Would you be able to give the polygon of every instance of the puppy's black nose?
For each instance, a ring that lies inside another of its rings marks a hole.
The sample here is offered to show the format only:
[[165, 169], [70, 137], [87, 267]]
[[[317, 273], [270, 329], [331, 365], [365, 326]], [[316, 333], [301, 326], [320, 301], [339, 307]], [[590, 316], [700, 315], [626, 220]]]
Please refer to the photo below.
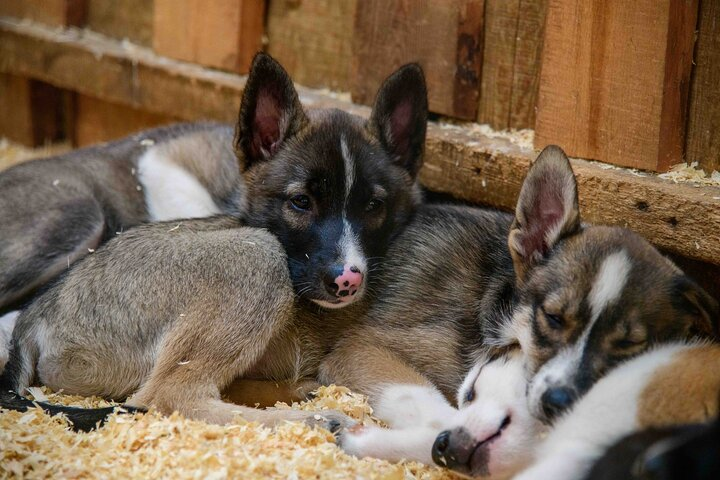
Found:
[[564, 387], [556, 387], [548, 389], [542, 396], [541, 400], [543, 412], [548, 420], [552, 420], [565, 411], [571, 406], [574, 401], [574, 393], [570, 388]]
[[445, 466], [447, 465], [445, 457], [447, 450], [449, 446], [450, 435], [451, 431], [447, 430], [442, 432], [437, 436], [432, 449], [432, 457], [435, 463], [439, 465]]
[[468, 465], [476, 445], [476, 443], [471, 436], [468, 431], [461, 427], [451, 430], [443, 431], [437, 436], [432, 449], [432, 455], [434, 462], [438, 465], [463, 473], [467, 473], [469, 467]]

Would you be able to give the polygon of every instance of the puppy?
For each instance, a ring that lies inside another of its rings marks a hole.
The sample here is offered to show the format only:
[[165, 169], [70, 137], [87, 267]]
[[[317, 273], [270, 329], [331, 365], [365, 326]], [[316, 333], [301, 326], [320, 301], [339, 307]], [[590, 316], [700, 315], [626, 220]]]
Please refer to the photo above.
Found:
[[537, 479], [664, 478], [681, 465], [700, 474], [714, 468], [707, 460], [714, 458], [708, 451], [706, 461], [699, 461], [683, 444], [704, 445], [704, 451], [717, 447], [717, 425], [686, 427], [688, 423], [701, 424], [717, 417], [720, 386], [720, 345], [699, 343], [673, 343], [657, 347], [619, 366], [600, 381], [550, 428], [533, 416], [527, 401], [526, 357], [517, 349], [484, 360], [471, 370], [458, 393], [459, 410], [430, 413], [425, 404], [415, 402], [416, 397], [398, 397], [394, 407], [400, 411], [395, 418], [404, 418], [405, 424], [398, 422], [391, 430], [374, 427], [354, 427], [342, 435], [343, 445], [348, 452], [361, 456], [372, 456], [395, 461], [405, 459], [437, 464], [467, 476], [486, 478], [509, 478], [534, 461], [533, 465], [515, 478], [520, 480]]
[[458, 393], [458, 410], [448, 406], [446, 411], [427, 412], [424, 404], [418, 402], [418, 397], [398, 396], [393, 406], [399, 412], [392, 418], [404, 420], [395, 422], [393, 430], [374, 427], [353, 427], [341, 437], [343, 448], [349, 453], [361, 456], [371, 456], [393, 461], [405, 459], [443, 466], [468, 476], [498, 479], [509, 478], [530, 462], [533, 449], [545, 427], [529, 413], [525, 395], [527, 384], [524, 356], [518, 348], [512, 348], [483, 360], [470, 371]]
[[245, 88], [235, 133], [230, 125], [203, 123], [177, 125], [145, 132], [115, 143], [79, 150], [57, 157], [27, 162], [0, 173], [0, 222], [3, 226], [0, 249], [0, 314], [24, 303], [38, 289], [66, 271], [72, 263], [129, 228], [142, 223], [206, 217], [224, 213], [241, 219], [245, 225], [268, 229], [280, 240], [287, 254], [292, 280], [300, 297], [328, 309], [341, 308], [361, 298], [366, 290], [368, 273], [383, 256], [391, 240], [409, 220], [421, 198], [416, 176], [422, 164], [427, 114], [427, 94], [422, 70], [415, 64], [398, 69], [381, 87], [369, 121], [335, 109], [304, 111], [288, 73], [267, 54], [256, 55]]
[[[238, 412], [269, 424], [289, 418], [313, 418], [306, 413], [244, 409], [220, 400], [220, 393], [234, 378], [285, 380], [316, 376], [317, 365], [348, 324], [347, 314], [331, 314], [335, 310], [352, 305], [364, 296], [371, 273], [395, 236], [411, 218], [420, 199], [415, 175], [421, 165], [428, 105], [422, 71], [414, 64], [400, 69], [382, 85], [369, 121], [337, 110], [304, 112], [287, 72], [268, 55], [256, 56], [243, 96], [235, 141], [234, 168], [217, 162], [230, 161], [217, 151], [216, 143], [229, 140], [226, 127], [211, 127], [211, 134], [183, 136], [171, 144], [161, 143], [136, 159], [132, 154], [102, 164], [102, 148], [6, 173], [26, 198], [32, 194], [32, 173], [48, 178], [66, 166], [78, 169], [96, 167], [108, 177], [94, 185], [74, 184], [63, 191], [71, 201], [53, 222], [71, 215], [90, 218], [77, 196], [87, 190], [107, 200], [107, 211], [131, 198], [119, 179], [117, 191], [111, 175], [115, 169], [147, 179], [137, 190], [146, 196], [132, 205], [143, 214], [132, 218], [161, 220], [160, 212], [175, 212], [174, 217], [200, 216], [220, 212], [219, 204], [237, 210], [237, 215], [153, 224], [132, 229], [114, 237], [56, 281], [18, 316], [9, 359], [0, 379], [2, 406], [25, 409], [30, 403], [7, 392], [20, 392], [35, 380], [70, 393], [122, 399], [131, 395], [128, 405], [140, 408], [154, 406], [166, 414], [176, 410], [189, 417], [225, 424]], [[14, 271], [42, 272], [39, 260], [58, 257], [30, 242], [22, 255], [11, 255], [29, 232], [18, 227], [4, 252]], [[64, 409], [77, 428], [90, 428], [108, 412]], [[87, 251], [71, 225], [57, 233], [60, 244]], [[193, 198], [203, 197], [218, 208], [190, 213]], [[202, 161], [210, 163], [193, 178], [189, 165]], [[231, 193], [223, 196], [207, 186], [219, 181]], [[49, 278], [52, 267], [25, 284], [29, 286]], [[187, 184], [174, 177], [182, 169]], [[197, 192], [206, 180], [204, 197]], [[169, 188], [168, 175], [179, 191]], [[78, 182], [93, 180], [80, 174]], [[98, 217], [97, 227], [109, 222]]]

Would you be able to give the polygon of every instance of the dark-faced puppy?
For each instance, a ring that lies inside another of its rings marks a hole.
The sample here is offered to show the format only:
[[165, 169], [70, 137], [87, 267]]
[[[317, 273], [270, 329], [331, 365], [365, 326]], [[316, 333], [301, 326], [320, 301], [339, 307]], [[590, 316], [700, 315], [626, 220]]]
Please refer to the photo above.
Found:
[[392, 238], [408, 220], [421, 198], [415, 179], [421, 164], [426, 124], [427, 100], [421, 72], [416, 65], [406, 66], [388, 79], [379, 92], [371, 117], [368, 122], [339, 110], [303, 111], [289, 78], [276, 63], [264, 62], [262, 81], [249, 80], [240, 116], [236, 148], [240, 152], [247, 178], [249, 205], [247, 217], [249, 225], [267, 228], [278, 237], [287, 252], [292, 279], [300, 295], [326, 308], [339, 308], [361, 297], [366, 287], [365, 277], [383, 255]]
[[426, 85], [419, 65], [406, 65], [389, 77], [379, 90], [369, 121], [338, 110], [304, 111], [289, 75], [273, 58], [261, 53], [254, 59], [245, 89], [234, 140], [232, 126], [212, 123], [183, 124], [146, 131], [119, 141], [79, 150], [57, 157], [23, 163], [0, 173], [0, 266], [0, 314], [23, 305], [43, 286], [67, 270], [68, 266], [119, 233], [141, 223], [207, 217], [223, 213], [244, 219], [253, 226], [267, 228], [280, 239], [289, 255], [293, 281], [303, 297], [329, 308], [344, 306], [361, 297], [366, 288], [368, 271], [384, 252], [390, 240], [411, 215], [420, 198], [415, 178], [422, 163], [427, 111]]
[[[256, 55], [245, 89], [234, 144], [244, 189], [241, 193], [243, 208], [237, 215], [142, 225], [119, 235], [81, 261], [46, 290], [18, 316], [9, 359], [0, 379], [0, 405], [21, 410], [33, 404], [17, 395], [34, 381], [71, 393], [121, 399], [129, 396], [128, 404], [138, 408], [153, 406], [165, 413], [178, 411], [189, 417], [225, 424], [239, 411], [249, 418], [269, 424], [295, 418], [317, 423], [314, 415], [305, 412], [253, 410], [221, 400], [221, 392], [237, 378], [256, 380], [292, 380], [317, 376], [318, 365], [352, 320], [351, 314], [335, 315], [325, 309], [349, 306], [364, 294], [371, 269], [412, 216], [419, 199], [416, 175], [422, 161], [427, 105], [424, 77], [418, 65], [406, 65], [384, 81], [368, 121], [341, 111], [304, 112], [291, 80], [279, 64], [267, 55]], [[166, 146], [147, 151], [136, 161], [151, 218], [182, 214], [183, 206], [216, 201], [211, 189], [177, 165], [193, 165], [192, 160], [219, 161], [215, 156], [201, 157], [207, 136], [184, 141], [189, 150]], [[50, 412], [65, 411], [78, 428], [92, 428], [108, 411], [88, 411], [44, 405]], [[346, 417], [328, 412], [329, 427], [347, 421]], [[168, 186], [162, 173], [184, 181]]]

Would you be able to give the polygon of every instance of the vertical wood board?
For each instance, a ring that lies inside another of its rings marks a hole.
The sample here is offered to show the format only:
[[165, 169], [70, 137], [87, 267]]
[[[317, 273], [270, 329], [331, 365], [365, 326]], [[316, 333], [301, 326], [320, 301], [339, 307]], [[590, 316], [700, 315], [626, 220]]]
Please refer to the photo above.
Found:
[[351, 92], [354, 101], [365, 104], [371, 104], [381, 83], [393, 70], [406, 63], [418, 61], [424, 69], [429, 91], [430, 111], [463, 119], [476, 119], [483, 51], [482, 35], [484, 2], [480, 0], [457, 0], [441, 2], [426, 0], [365, 0], [357, 9], [353, 47], [352, 83]]
[[153, 49], [162, 55], [181, 60], [240, 73], [247, 73], [252, 56], [262, 48], [262, 38], [264, 26], [264, 0], [215, 0], [211, 2], [200, 0], [155, 0], [153, 28]]
[[538, 149], [552, 143], [560, 144], [572, 156], [598, 160], [624, 166], [665, 172], [672, 164], [682, 161], [685, 126], [685, 112], [689, 83], [694, 28], [697, 10], [697, 0], [639, 0], [632, 2], [617, 0], [549, 0], [540, 80], [535, 142]]

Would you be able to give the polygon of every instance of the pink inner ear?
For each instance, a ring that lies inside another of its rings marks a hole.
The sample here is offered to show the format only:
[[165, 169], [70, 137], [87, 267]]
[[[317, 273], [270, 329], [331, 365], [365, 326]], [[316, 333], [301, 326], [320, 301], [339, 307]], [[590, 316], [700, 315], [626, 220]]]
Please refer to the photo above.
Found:
[[273, 154], [279, 143], [281, 133], [280, 128], [281, 110], [277, 99], [269, 92], [262, 92], [258, 95], [253, 123], [253, 153], [257, 155], [263, 155], [263, 150], [268, 154]]
[[409, 150], [410, 138], [409, 131], [412, 118], [412, 106], [409, 100], [405, 100], [396, 106], [390, 117], [390, 129], [392, 137], [392, 143], [397, 154], [404, 155]]
[[543, 256], [547, 254], [549, 247], [546, 241], [547, 233], [557, 227], [558, 223], [561, 222], [564, 215], [564, 209], [563, 200], [559, 191], [554, 191], [553, 186], [549, 185], [544, 185], [538, 188], [539, 192], [532, 205], [530, 211], [526, 212], [526, 232], [522, 240], [524, 250], [527, 255], [532, 255], [536, 252]]

